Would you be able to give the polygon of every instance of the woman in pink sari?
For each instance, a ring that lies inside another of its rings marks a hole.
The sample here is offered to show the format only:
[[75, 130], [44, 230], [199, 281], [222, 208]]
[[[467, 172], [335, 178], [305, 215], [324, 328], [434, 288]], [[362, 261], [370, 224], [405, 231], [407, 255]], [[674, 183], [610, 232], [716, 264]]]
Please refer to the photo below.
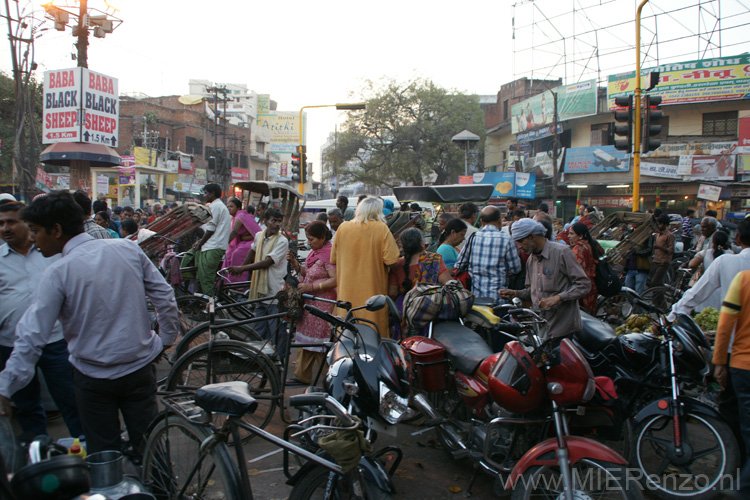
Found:
[[[232, 230], [229, 237], [229, 245], [226, 252], [222, 268], [242, 265], [250, 249], [255, 235], [262, 230], [253, 216], [242, 210], [242, 203], [238, 198], [234, 197], [227, 202], [227, 208], [232, 218]], [[227, 279], [230, 282], [234, 282], [249, 281], [248, 271], [237, 276], [229, 275]]]

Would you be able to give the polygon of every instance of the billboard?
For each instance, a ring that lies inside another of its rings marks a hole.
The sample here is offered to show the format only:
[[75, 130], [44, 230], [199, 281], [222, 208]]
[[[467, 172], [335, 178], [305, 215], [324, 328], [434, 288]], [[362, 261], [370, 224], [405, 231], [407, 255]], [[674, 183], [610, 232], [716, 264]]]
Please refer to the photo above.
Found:
[[[299, 142], [300, 133], [299, 112], [287, 112], [279, 111], [266, 114], [259, 114], [257, 120], [257, 125], [269, 131], [271, 138], [270, 151], [274, 153], [291, 153], [296, 151], [296, 147]], [[303, 123], [302, 137], [304, 144], [305, 138], [304, 125]], [[303, 122], [306, 118], [303, 114]]]
[[46, 71], [44, 75], [43, 119], [43, 144], [61, 142], [78, 142], [100, 144], [116, 147], [118, 142], [119, 124], [119, 95], [117, 79], [87, 69], [88, 68], [76, 68]]
[[711, 156], [707, 155], [686, 155], [680, 157], [679, 166], [681, 172], [693, 180], [734, 180], [735, 174], [735, 155], [715, 155]]
[[[641, 70], [642, 79], [654, 70], [660, 72], [659, 85], [648, 94], [662, 96], [662, 105], [745, 99], [750, 98], [750, 55], [746, 55], [699, 60], [668, 64]], [[635, 72], [632, 71], [608, 76], [608, 105], [610, 110], [615, 109], [614, 102], [615, 97], [634, 93], [636, 86]], [[642, 84], [642, 88], [649, 86]]]
[[76, 68], [46, 71], [44, 75], [43, 104], [43, 144], [62, 142], [81, 142], [80, 132], [81, 94], [81, 67]]
[[534, 128], [551, 125], [554, 121], [554, 99], [552, 92], [557, 93], [558, 120], [563, 121], [574, 118], [592, 115], [596, 114], [597, 87], [595, 79], [570, 85], [563, 85], [534, 96], [512, 106], [511, 111], [512, 134], [523, 133]]
[[492, 194], [492, 197], [512, 197], [534, 199], [536, 187], [536, 176], [532, 174], [512, 172], [489, 172], [485, 173], [477, 173], [473, 175], [473, 184], [491, 184], [495, 185], [495, 189]]
[[613, 145], [607, 146], [599, 146], [580, 148], [570, 148], [566, 150], [564, 168], [564, 173], [591, 173], [614, 172], [626, 172], [630, 170], [630, 155], [626, 152], [618, 151]]

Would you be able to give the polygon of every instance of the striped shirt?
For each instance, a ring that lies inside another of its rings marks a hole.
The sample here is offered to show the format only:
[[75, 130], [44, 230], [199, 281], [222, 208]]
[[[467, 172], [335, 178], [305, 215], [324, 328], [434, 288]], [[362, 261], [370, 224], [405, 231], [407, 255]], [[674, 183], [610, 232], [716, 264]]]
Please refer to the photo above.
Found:
[[515, 244], [507, 233], [500, 231], [495, 225], [486, 225], [480, 231], [476, 232], [470, 242], [466, 243], [459, 256], [454, 268], [459, 268], [468, 257], [469, 273], [472, 279], [472, 293], [477, 297], [486, 297], [498, 299], [498, 290], [508, 288], [509, 276], [521, 272], [521, 264]]

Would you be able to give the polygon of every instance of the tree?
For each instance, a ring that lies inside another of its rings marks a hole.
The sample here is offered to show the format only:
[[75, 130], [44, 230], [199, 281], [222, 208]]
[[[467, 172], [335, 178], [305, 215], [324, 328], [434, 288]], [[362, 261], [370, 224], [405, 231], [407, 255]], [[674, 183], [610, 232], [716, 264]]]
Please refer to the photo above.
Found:
[[464, 153], [450, 141], [453, 136], [465, 129], [478, 133], [481, 139], [476, 149], [481, 152], [484, 144], [484, 120], [478, 97], [446, 90], [427, 80], [419, 79], [402, 84], [390, 80], [379, 84], [367, 81], [360, 100], [367, 103], [366, 111], [351, 114], [337, 138], [335, 146], [329, 147], [324, 153], [326, 176], [338, 175], [341, 182], [361, 182], [367, 185], [392, 187], [404, 184], [422, 185], [428, 177], [438, 174], [435, 184], [454, 183], [464, 168]]

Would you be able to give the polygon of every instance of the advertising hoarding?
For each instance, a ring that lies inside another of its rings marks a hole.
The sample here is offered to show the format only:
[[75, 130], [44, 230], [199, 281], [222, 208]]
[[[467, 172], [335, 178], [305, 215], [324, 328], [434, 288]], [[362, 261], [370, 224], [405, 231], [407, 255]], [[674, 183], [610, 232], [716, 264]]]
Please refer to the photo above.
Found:
[[735, 155], [693, 155], [691, 156], [681, 156], [679, 166], [684, 175], [689, 175], [690, 179], [695, 180], [734, 180], [735, 172]]
[[626, 172], [630, 170], [630, 154], [617, 150], [613, 145], [608, 146], [597, 146], [581, 148], [570, 148], [566, 150], [564, 168], [564, 172], [569, 174], [576, 173]]
[[596, 107], [597, 89], [596, 80], [591, 80], [570, 85], [563, 85], [534, 96], [512, 106], [511, 111], [512, 134], [522, 133], [535, 128], [550, 125], [554, 122], [554, 99], [553, 92], [557, 95], [558, 121], [564, 121], [569, 119], [592, 115], [596, 114]]
[[[269, 131], [271, 138], [270, 151], [274, 153], [294, 153], [299, 142], [299, 112], [288, 112], [278, 111], [273, 113], [263, 114], [259, 114], [257, 120], [257, 125]], [[303, 123], [303, 141], [305, 140], [304, 125]], [[306, 119], [303, 114], [303, 121]]]
[[513, 172], [489, 172], [485, 173], [474, 173], [473, 178], [473, 184], [491, 184], [495, 186], [492, 197], [512, 197], [534, 199], [536, 187], [536, 176], [533, 174], [529, 174]]
[[81, 134], [82, 142], [107, 145], [113, 147], [117, 146], [119, 130], [119, 102], [118, 79], [83, 68], [82, 75], [82, 103], [84, 115]]
[[48, 144], [60, 142], [81, 142], [80, 132], [81, 100], [81, 68], [76, 68], [46, 71], [44, 75], [43, 106], [43, 126], [42, 135], [44, 144]]
[[[659, 84], [650, 94], [662, 96], [662, 105], [744, 99], [750, 98], [750, 55], [746, 55], [690, 61], [667, 64], [656, 67], [641, 69], [642, 78], [654, 71], [660, 71]], [[635, 72], [632, 71], [608, 76], [608, 105], [610, 110], [615, 109], [614, 98], [634, 93], [636, 86]], [[642, 84], [642, 88], [646, 88], [649, 84]]]

